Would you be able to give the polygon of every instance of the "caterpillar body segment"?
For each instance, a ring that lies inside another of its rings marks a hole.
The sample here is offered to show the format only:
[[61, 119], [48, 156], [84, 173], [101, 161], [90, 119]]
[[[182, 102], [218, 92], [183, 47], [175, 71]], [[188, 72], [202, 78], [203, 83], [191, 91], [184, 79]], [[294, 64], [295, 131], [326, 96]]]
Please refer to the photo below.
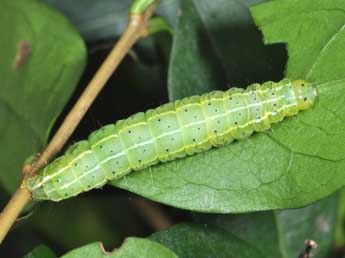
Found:
[[142, 169], [160, 162], [165, 162], [208, 150], [212, 147], [218, 147], [234, 141], [248, 138], [254, 131], [261, 132], [270, 128], [270, 124], [280, 122], [284, 117], [295, 115], [298, 111], [310, 108], [316, 100], [317, 93], [315, 87], [303, 80], [292, 81], [285, 79], [277, 83], [273, 82], [267, 82], [261, 85], [254, 84], [245, 89], [233, 88], [225, 92], [215, 91], [199, 96], [194, 96], [163, 105], [154, 109], [138, 113], [124, 120], [105, 126], [91, 134], [87, 140], [79, 142], [70, 147], [64, 155], [56, 159], [42, 170], [40, 174], [26, 180], [26, 185], [35, 200], [48, 200], [59, 201], [89, 190], [103, 186], [107, 181], [120, 178], [132, 171]]

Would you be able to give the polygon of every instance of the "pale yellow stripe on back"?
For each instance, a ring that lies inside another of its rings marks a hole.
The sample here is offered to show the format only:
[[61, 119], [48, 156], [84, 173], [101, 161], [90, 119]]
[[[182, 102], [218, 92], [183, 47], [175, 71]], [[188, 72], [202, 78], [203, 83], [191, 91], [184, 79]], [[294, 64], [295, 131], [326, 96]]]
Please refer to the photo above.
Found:
[[118, 131], [118, 135], [119, 134], [129, 129], [131, 129], [142, 125], [146, 125], [148, 123], [144, 122], [139, 122], [141, 123], [137, 123], [133, 124], [121, 129], [121, 130]]
[[103, 142], [104, 142], [113, 138], [115, 138], [120, 137], [116, 134], [112, 134], [102, 139], [90, 146], [92, 148], [98, 145]]

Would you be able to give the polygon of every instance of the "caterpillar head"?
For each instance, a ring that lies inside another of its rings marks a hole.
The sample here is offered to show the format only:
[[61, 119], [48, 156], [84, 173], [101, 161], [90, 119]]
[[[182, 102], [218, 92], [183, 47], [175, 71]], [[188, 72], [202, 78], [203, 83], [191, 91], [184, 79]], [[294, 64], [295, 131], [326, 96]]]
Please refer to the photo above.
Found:
[[309, 83], [307, 81], [301, 80], [297, 80], [293, 82], [292, 81], [294, 92], [296, 97], [297, 103], [297, 108], [300, 110], [304, 110], [309, 108], [315, 103], [316, 95], [317, 97], [317, 92], [315, 88]]

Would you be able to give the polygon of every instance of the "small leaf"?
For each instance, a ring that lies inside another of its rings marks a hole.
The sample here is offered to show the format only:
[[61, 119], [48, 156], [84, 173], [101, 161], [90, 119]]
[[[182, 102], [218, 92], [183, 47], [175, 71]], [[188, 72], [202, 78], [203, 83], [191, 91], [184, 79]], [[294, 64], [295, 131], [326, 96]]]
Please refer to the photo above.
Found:
[[244, 258], [249, 258], [253, 257], [258, 258], [265, 257], [259, 250], [246, 242], [223, 230], [208, 225], [190, 224], [180, 224], [163, 231], [157, 232], [150, 236], [150, 239], [154, 240], [168, 247], [176, 253], [181, 258], [188, 258], [192, 257], [205, 258], [213, 257], [222, 258], [235, 258], [239, 257]]
[[152, 4], [158, 5], [160, 1], [161, 0], [134, 0], [131, 6], [130, 11], [131, 14], [140, 14], [145, 12], [149, 6], [154, 5]]
[[56, 258], [57, 256], [47, 247], [43, 245], [40, 245], [35, 248], [29, 253], [22, 258]]
[[171, 34], [172, 35], [174, 34], [173, 30], [169, 23], [162, 17], [158, 16], [159, 17], [154, 17], [150, 19], [148, 29], [149, 33], [152, 34], [160, 32], [167, 32]]
[[12, 192], [18, 185], [21, 175], [22, 166], [26, 157], [41, 151], [46, 143], [49, 132], [55, 120], [60, 113], [74, 89], [84, 68], [86, 52], [84, 44], [76, 31], [65, 18], [39, 1], [33, 0], [20, 0], [16, 1], [2, 0], [0, 6], [2, 12], [0, 19], [0, 29], [2, 33], [2, 38], [0, 42], [0, 72], [1, 76], [0, 99], [0, 133], [1, 137], [0, 164], [0, 183], [8, 192]]
[[127, 238], [123, 244], [120, 248], [110, 252], [105, 251], [101, 243], [93, 243], [79, 248], [69, 252], [60, 258], [84, 258], [88, 257], [97, 258], [178, 258], [175, 254], [167, 248], [155, 242], [145, 239], [130, 237], [132, 238]]

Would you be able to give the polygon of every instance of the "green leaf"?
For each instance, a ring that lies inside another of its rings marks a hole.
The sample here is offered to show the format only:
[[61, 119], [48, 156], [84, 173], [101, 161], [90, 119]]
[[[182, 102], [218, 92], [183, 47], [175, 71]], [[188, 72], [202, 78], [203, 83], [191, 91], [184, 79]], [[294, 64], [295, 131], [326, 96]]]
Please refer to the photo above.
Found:
[[228, 85], [235, 86], [244, 86], [249, 83], [281, 78], [285, 57], [283, 48], [279, 46], [264, 46], [259, 30], [255, 26], [248, 9], [249, 5], [260, 2], [262, 0], [231, 0], [227, 1], [221, 0], [210, 1], [204, 0], [195, 0], [193, 1], [181, 1], [181, 10], [174, 39], [169, 70], [168, 88], [170, 99], [174, 100], [188, 96], [205, 92], [216, 89], [225, 89]]
[[43, 245], [40, 245], [33, 249], [30, 253], [26, 254], [23, 258], [56, 258], [57, 256], [47, 247]]
[[1, 137], [0, 164], [0, 184], [9, 192], [13, 191], [18, 185], [21, 175], [22, 166], [25, 158], [42, 150], [47, 141], [48, 134], [55, 120], [60, 113], [74, 89], [84, 68], [86, 51], [84, 44], [76, 31], [65, 18], [39, 1], [33, 0], [21, 0], [17, 1], [3, 0], [0, 4], [1, 13], [0, 18], [0, 29], [2, 33], [2, 38], [0, 42], [0, 72], [1, 76], [0, 99], [0, 133]]
[[140, 194], [154, 200], [179, 207], [198, 211], [219, 212], [240, 212], [282, 208], [299, 207], [320, 199], [330, 194], [344, 185], [343, 167], [345, 166], [345, 146], [343, 142], [345, 131], [343, 126], [345, 119], [345, 81], [336, 81], [321, 85], [319, 89], [319, 100], [313, 109], [302, 113], [280, 124], [274, 125], [272, 130], [267, 133], [256, 134], [248, 140], [233, 143], [222, 148], [212, 150], [180, 160], [170, 162], [130, 174], [126, 178], [112, 183], [118, 186]]
[[[66, 251], [95, 241], [101, 239], [104, 246], [108, 247], [120, 245], [125, 237], [129, 235], [146, 235], [147, 224], [143, 223], [133, 206], [128, 200], [127, 196], [121, 197], [117, 191], [112, 194], [108, 193], [100, 196], [89, 195], [86, 199], [85, 196], [79, 196], [59, 203], [47, 202], [43, 203], [33, 210], [33, 214], [29, 219], [32, 226], [29, 230], [39, 232], [39, 235], [50, 240], [55, 245]], [[63, 220], [63, 228], [61, 223]]]
[[295, 209], [272, 212], [261, 212], [239, 215], [222, 215], [200, 214], [195, 214], [196, 221], [220, 228], [255, 247], [267, 258], [288, 257], [297, 257], [304, 249], [304, 240], [309, 239], [315, 240], [318, 244], [319, 248], [313, 250], [314, 258], [323, 258], [328, 256], [333, 247], [334, 233], [336, 229], [337, 209], [339, 199], [337, 194], [302, 209]]
[[175, 34], [174, 33], [172, 28], [168, 22], [162, 17], [158, 16], [159, 17], [154, 17], [150, 19], [148, 28], [148, 32], [151, 34], [154, 34], [160, 32], [167, 32], [171, 35]]
[[345, 2], [341, 0], [331, 0], [327, 1], [319, 0], [312, 1], [308, 0], [279, 0], [256, 6], [252, 10], [253, 15], [257, 24], [263, 32], [265, 37], [265, 43], [270, 44], [280, 42], [287, 42], [288, 46], [289, 60], [286, 75], [291, 78], [304, 78], [310, 81], [315, 81], [322, 82], [344, 78], [344, 63], [345, 53], [343, 50], [345, 31], [344, 23], [345, 21]]
[[[266, 133], [259, 133], [254, 135], [247, 140], [233, 143], [222, 148], [212, 150], [190, 157], [160, 165], [130, 174], [125, 178], [112, 184], [160, 202], [189, 210], [226, 213], [227, 212], [242, 212], [282, 208], [300, 207], [316, 201], [332, 193], [344, 185], [343, 169], [345, 165], [344, 125], [345, 117], [345, 80], [338, 80], [316, 85], [319, 95], [316, 105], [311, 109], [275, 125]], [[273, 24], [281, 24], [281, 29], [274, 33], [294, 33], [301, 30], [305, 27], [303, 21], [305, 13], [295, 14], [293, 20], [286, 19], [286, 15], [275, 16], [280, 2], [293, 6], [304, 6], [306, 1], [312, 5], [316, 3], [305, 0], [300, 1], [278, 1], [270, 2], [262, 7], [258, 6], [254, 11], [257, 21], [262, 13], [276, 17]], [[329, 80], [340, 79], [345, 75], [331, 70], [324, 60], [318, 59], [318, 63], [323, 64], [330, 69]], [[289, 49], [300, 43], [300, 38], [288, 39]], [[332, 48], [328, 54], [335, 57], [339, 54], [339, 50]], [[327, 75], [313, 73], [313, 79], [322, 79]], [[300, 48], [299, 59], [303, 58], [310, 48], [306, 48], [304, 52]], [[209, 69], [202, 69], [192, 76], [202, 76]], [[175, 93], [179, 96], [185, 94], [188, 90], [181, 92], [177, 86]], [[310, 42], [320, 43], [313, 39], [314, 32], [309, 32]], [[336, 64], [345, 66], [345, 57]], [[288, 62], [289, 70], [297, 65]], [[328, 23], [336, 26], [330, 17]], [[265, 20], [269, 24], [273, 23], [269, 18]], [[191, 75], [191, 67], [186, 74]], [[315, 14], [315, 20], [320, 18]], [[319, 52], [325, 52], [320, 47]], [[265, 28], [264, 23], [259, 24]], [[197, 87], [198, 83], [191, 86]], [[339, 38], [344, 42], [345, 38]]]
[[130, 237], [132, 238], [127, 238], [121, 247], [111, 252], [106, 252], [103, 247], [101, 243], [93, 243], [74, 250], [69, 252], [60, 258], [84, 258], [88, 257], [97, 258], [137, 258], [178, 258], [175, 254], [164, 246], [152, 241], [145, 239]]
[[151, 239], [163, 244], [172, 250], [181, 258], [188, 258], [192, 257], [205, 258], [213, 257], [222, 258], [235, 258], [239, 257], [243, 258], [252, 257], [259, 258], [264, 257], [261, 252], [250, 244], [221, 229], [207, 225], [189, 224], [180, 224], [163, 231], [157, 232], [150, 236]]

